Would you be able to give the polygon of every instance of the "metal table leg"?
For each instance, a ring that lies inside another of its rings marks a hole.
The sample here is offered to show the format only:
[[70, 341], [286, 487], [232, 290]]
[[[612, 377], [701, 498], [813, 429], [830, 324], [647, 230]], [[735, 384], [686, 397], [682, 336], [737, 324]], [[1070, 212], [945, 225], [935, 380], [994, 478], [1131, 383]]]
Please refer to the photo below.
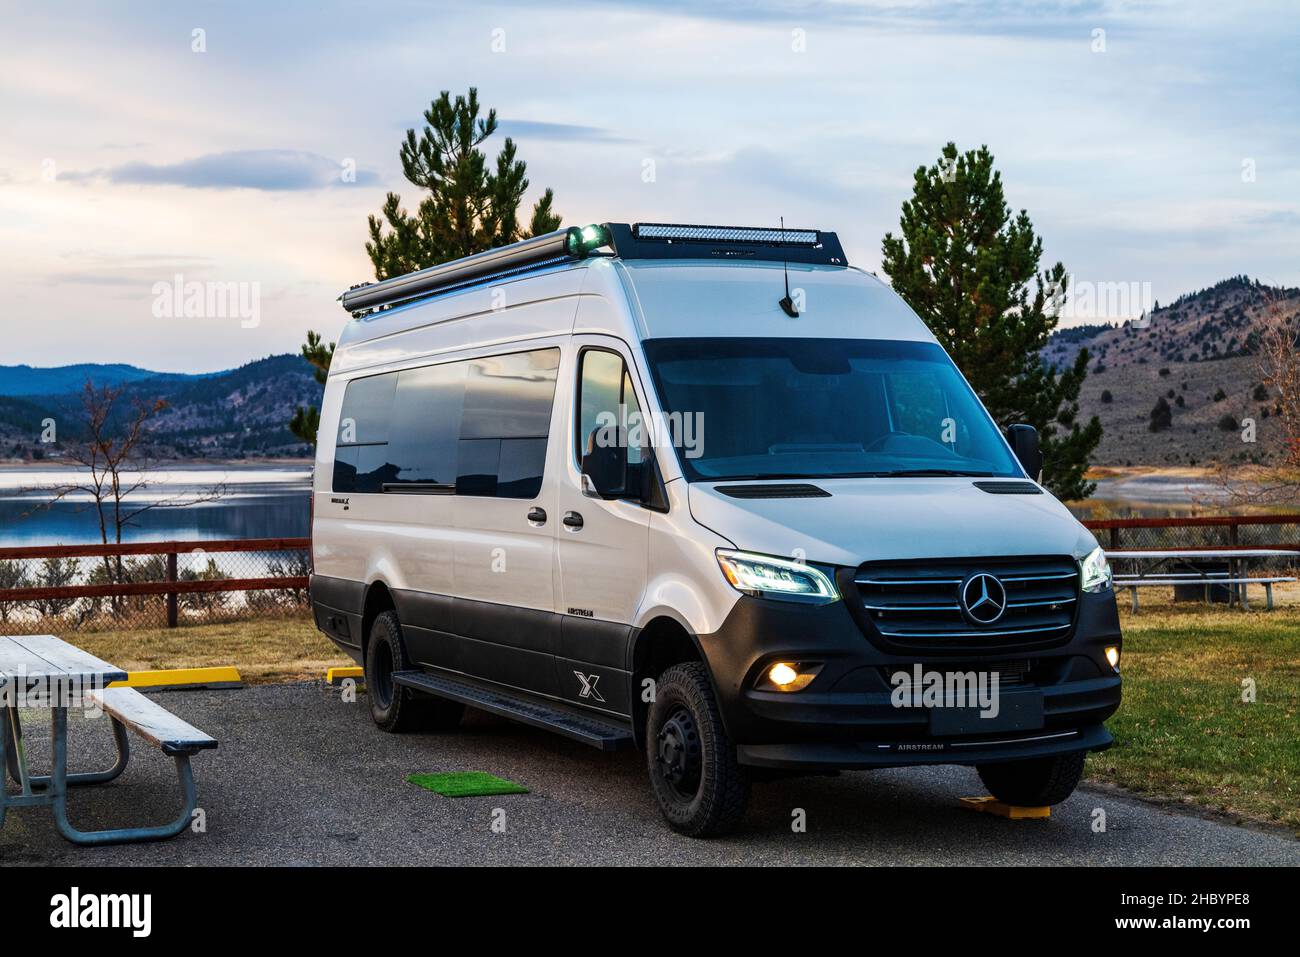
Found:
[[[9, 720], [5, 722], [4, 735], [7, 746], [7, 767], [15, 783], [23, 787], [25, 793], [30, 793], [32, 788], [48, 789], [52, 775], [32, 775], [27, 770], [22, 741], [21, 721], [17, 709], [10, 709]], [[126, 727], [110, 715], [114, 734], [117, 757], [114, 765], [104, 771], [76, 772], [67, 774], [67, 783], [71, 786], [78, 786], [111, 782], [122, 774], [129, 763], [130, 745]]]
[[174, 756], [181, 788], [183, 808], [178, 818], [165, 826], [111, 829], [87, 832], [75, 828], [68, 820], [66, 802], [69, 779], [67, 771], [67, 713], [65, 708], [55, 708], [53, 716], [52, 736], [54, 756], [52, 782], [49, 790], [56, 825], [61, 835], [71, 842], [82, 845], [92, 845], [159, 840], [176, 836], [190, 824], [198, 800], [188, 754], [179, 754]]
[[3, 828], [8, 806], [6, 782], [4, 778], [5, 770], [8, 766], [9, 747], [8, 742], [8, 727], [6, 720], [5, 728], [0, 731], [0, 828]]
[[0, 735], [3, 739], [5, 760], [0, 771], [1, 776], [6, 768], [15, 784], [22, 785], [22, 777], [18, 755], [18, 744], [14, 736], [14, 728], [18, 723], [18, 716], [16, 708], [6, 708], [2, 718], [3, 728]]
[[15, 783], [19, 785], [22, 795], [30, 797], [32, 779], [28, 773], [19, 712], [16, 706], [7, 709], [4, 733], [7, 745], [7, 754], [6, 765]]

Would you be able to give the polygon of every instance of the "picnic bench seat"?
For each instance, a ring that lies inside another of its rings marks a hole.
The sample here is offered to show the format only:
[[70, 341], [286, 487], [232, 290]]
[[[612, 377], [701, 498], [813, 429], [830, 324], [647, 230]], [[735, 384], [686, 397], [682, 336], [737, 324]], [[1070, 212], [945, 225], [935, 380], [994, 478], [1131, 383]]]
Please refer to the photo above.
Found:
[[1223, 585], [1241, 585], [1241, 600], [1243, 607], [1248, 607], [1244, 587], [1252, 583], [1264, 586], [1266, 593], [1266, 609], [1272, 611], [1274, 606], [1273, 593], [1273, 584], [1292, 582], [1296, 581], [1296, 577], [1261, 577], [1239, 578], [1224, 577], [1219, 574], [1211, 573], [1203, 576], [1152, 575], [1146, 576], [1116, 576], [1113, 581], [1115, 588], [1130, 588], [1132, 600], [1132, 610], [1135, 614], [1139, 609], [1137, 588], [1151, 586], [1202, 585], [1207, 588]]
[[111, 687], [106, 689], [89, 692], [87, 697], [100, 706], [110, 717], [124, 725], [169, 756], [194, 754], [199, 751], [218, 748], [217, 740], [187, 723], [135, 689], [127, 687]]

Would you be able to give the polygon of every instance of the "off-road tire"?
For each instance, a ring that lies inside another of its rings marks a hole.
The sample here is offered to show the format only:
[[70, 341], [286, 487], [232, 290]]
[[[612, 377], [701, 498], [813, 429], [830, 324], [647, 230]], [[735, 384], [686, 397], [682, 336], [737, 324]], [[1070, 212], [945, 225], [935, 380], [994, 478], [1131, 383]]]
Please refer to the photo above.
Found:
[[1063, 802], [1073, 793], [1082, 776], [1087, 752], [1080, 751], [1067, 754], [1009, 762], [977, 765], [977, 770], [984, 784], [995, 798], [1008, 805], [1030, 807], [1050, 806]]
[[[704, 664], [689, 661], [669, 667], [656, 681], [655, 696], [646, 716], [645, 749], [652, 792], [668, 825], [679, 833], [698, 838], [719, 836], [734, 830], [743, 817], [750, 792], [750, 780], [745, 768], [737, 763], [735, 748], [724, 729], [713, 690]], [[671, 721], [672, 742], [680, 741], [693, 760], [691, 778], [698, 781], [693, 785], [687, 782], [684, 788], [668, 780], [661, 757], [661, 734]]]
[[400, 621], [395, 611], [387, 611], [377, 617], [371, 628], [365, 663], [365, 678], [373, 719], [378, 727], [390, 733], [403, 733], [419, 730], [449, 731], [458, 726], [464, 714], [465, 706], [461, 703], [425, 695], [393, 683], [391, 673], [411, 668], [404, 644]]

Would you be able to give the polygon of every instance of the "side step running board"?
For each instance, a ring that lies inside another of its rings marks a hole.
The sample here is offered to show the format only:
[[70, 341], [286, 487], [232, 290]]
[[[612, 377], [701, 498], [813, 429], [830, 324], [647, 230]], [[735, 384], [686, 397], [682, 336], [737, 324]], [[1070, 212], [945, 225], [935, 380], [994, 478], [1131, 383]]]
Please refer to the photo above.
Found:
[[403, 671], [392, 674], [396, 684], [451, 700], [523, 723], [557, 733], [605, 751], [610, 751], [633, 744], [631, 728], [612, 719], [606, 720], [573, 713], [542, 700], [512, 696], [503, 690], [491, 690], [461, 679], [415, 671]]

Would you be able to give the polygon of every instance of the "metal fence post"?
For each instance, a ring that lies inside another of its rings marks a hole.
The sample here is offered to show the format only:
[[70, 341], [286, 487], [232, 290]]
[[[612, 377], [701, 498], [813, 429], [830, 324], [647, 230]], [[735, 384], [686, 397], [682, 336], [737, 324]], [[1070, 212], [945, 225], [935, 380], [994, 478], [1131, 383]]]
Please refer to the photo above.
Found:
[[[167, 628], [175, 628], [178, 624], [178, 593], [173, 589], [167, 593]], [[176, 551], [167, 552], [166, 566], [167, 582], [176, 582], [178, 578], [178, 561]]]

